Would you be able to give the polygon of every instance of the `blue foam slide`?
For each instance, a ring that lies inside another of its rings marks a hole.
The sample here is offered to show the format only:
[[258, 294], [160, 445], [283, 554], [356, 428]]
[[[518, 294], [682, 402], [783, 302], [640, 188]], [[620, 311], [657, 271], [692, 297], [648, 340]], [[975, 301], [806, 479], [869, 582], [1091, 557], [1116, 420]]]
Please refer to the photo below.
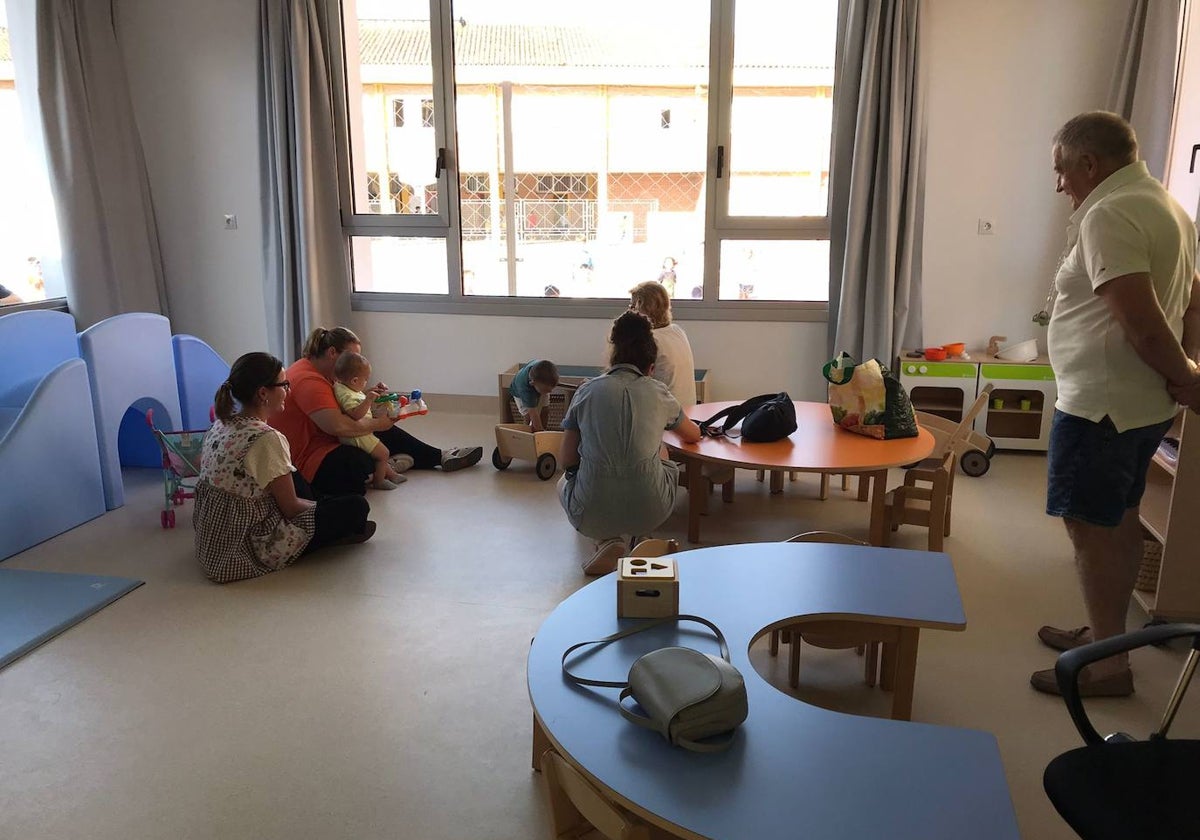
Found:
[[0, 356], [9, 361], [0, 368], [0, 492], [0, 561], [104, 513], [105, 506], [87, 366], [78, 356], [74, 319], [66, 313], [34, 310], [0, 316]]
[[183, 428], [187, 430], [208, 429], [211, 425], [210, 412], [217, 389], [229, 377], [230, 365], [205, 342], [194, 336], [182, 334], [172, 336], [172, 341], [180, 402], [183, 416]]
[[[101, 321], [79, 334], [80, 354], [87, 364], [90, 380], [106, 506], [109, 511], [124, 505], [124, 496], [119, 441], [120, 425], [131, 406], [155, 408], [155, 422], [160, 429], [178, 430], [182, 421], [171, 340], [170, 324], [166, 317], [150, 313], [126, 313]], [[149, 428], [130, 423], [129, 434], [153, 442]]]
[[114, 577], [30, 571], [0, 568], [0, 669], [141, 585], [143, 581]]

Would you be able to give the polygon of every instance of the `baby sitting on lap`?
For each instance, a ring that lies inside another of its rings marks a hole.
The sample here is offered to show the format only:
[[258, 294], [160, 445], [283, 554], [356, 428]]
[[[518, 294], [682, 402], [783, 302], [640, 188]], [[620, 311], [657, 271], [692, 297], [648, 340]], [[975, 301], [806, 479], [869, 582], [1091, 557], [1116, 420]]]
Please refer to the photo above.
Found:
[[[347, 416], [357, 421], [371, 412], [371, 403], [364, 392], [371, 374], [371, 365], [365, 357], [358, 353], [346, 351], [337, 356], [334, 368], [334, 393], [339, 405]], [[391, 490], [407, 479], [394, 470], [389, 462], [389, 450], [373, 433], [356, 437], [338, 439], [343, 444], [354, 446], [370, 454], [375, 461], [372, 486], [377, 489]]]

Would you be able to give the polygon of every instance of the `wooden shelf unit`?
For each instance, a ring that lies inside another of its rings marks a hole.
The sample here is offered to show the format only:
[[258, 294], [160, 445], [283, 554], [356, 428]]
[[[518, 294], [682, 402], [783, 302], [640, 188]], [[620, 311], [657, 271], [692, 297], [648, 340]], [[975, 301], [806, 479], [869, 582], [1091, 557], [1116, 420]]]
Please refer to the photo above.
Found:
[[1152, 618], [1170, 621], [1200, 619], [1200, 516], [1196, 513], [1200, 500], [1200, 417], [1183, 411], [1167, 435], [1179, 438], [1179, 457], [1174, 465], [1156, 455], [1148, 469], [1146, 491], [1140, 508], [1141, 521], [1147, 532], [1162, 543], [1163, 551], [1156, 592], [1135, 591], [1135, 599]]

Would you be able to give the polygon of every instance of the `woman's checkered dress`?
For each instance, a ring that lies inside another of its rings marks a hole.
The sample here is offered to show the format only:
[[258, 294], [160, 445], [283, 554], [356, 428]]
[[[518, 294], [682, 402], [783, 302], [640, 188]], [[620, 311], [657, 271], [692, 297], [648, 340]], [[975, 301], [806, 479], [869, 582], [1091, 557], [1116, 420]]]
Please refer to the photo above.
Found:
[[245, 469], [244, 458], [253, 445], [265, 435], [279, 435], [267, 424], [259, 419], [236, 416], [228, 421], [217, 421], [205, 436], [194, 509], [195, 543], [197, 558], [208, 578], [219, 584], [263, 575], [292, 564], [307, 546], [315, 531], [315, 508], [311, 507], [290, 521], [284, 517], [273, 495], [261, 487]]

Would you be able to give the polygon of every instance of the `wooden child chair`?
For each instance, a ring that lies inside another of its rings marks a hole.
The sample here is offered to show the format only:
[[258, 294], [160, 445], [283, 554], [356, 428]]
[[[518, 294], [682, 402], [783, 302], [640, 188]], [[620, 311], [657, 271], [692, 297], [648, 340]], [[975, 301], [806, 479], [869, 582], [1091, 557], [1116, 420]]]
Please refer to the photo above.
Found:
[[[845, 621], [808, 622], [779, 631], [772, 631], [769, 654], [776, 655], [781, 637], [789, 646], [789, 686], [797, 689], [799, 682], [799, 664], [802, 642], [829, 649], [855, 648], [859, 655], [865, 655], [864, 680], [868, 686], [875, 687], [880, 669], [880, 644], [889, 645], [898, 640], [894, 628]], [[804, 532], [791, 538], [786, 542], [820, 542], [832, 544], [867, 546], [866, 542], [839, 533], [824, 531]], [[891, 674], [885, 669], [882, 682], [885, 689], [891, 689]], [[884, 660], [889, 662], [894, 658], [885, 655]]]
[[933, 455], [906, 470], [903, 485], [888, 492], [885, 498], [885, 514], [888, 527], [884, 529], [884, 544], [887, 545], [890, 533], [898, 530], [901, 524], [914, 524], [929, 529], [928, 548], [932, 551], [942, 551], [944, 538], [950, 536], [953, 488], [957, 464], [956, 446], [970, 431], [973, 421], [986, 404], [993, 389], [990, 383], [983, 388], [954, 431], [939, 446]]
[[600, 836], [609, 840], [650, 840], [652, 835], [648, 826], [604, 797], [590, 782], [553, 749], [543, 752], [541, 766], [551, 807], [554, 836], [560, 840]]
[[632, 547], [630, 556], [648, 558], [660, 557], [677, 552], [679, 548], [679, 542], [674, 539], [645, 538], [639, 541]]

